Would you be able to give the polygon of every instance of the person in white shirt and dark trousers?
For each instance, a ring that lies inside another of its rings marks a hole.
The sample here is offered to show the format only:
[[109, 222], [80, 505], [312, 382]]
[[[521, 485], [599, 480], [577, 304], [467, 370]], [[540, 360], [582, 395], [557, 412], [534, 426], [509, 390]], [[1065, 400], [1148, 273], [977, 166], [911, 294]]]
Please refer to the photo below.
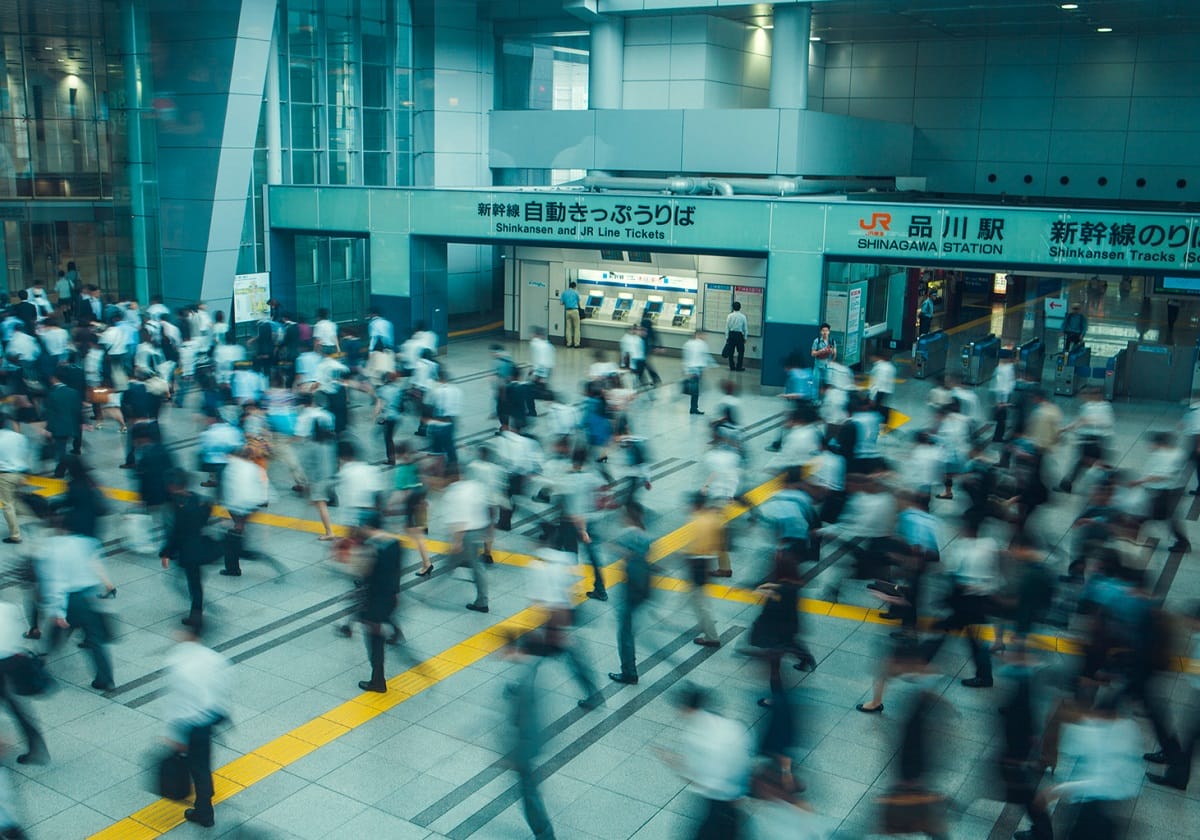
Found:
[[16, 509], [18, 489], [23, 485], [30, 466], [29, 444], [25, 436], [11, 427], [12, 422], [10, 418], [4, 417], [0, 422], [0, 502], [10, 533], [2, 542], [13, 544], [20, 543], [22, 539], [21, 531]]
[[1167, 550], [1171, 552], [1190, 552], [1190, 541], [1174, 513], [1174, 508], [1178, 503], [1176, 492], [1180, 488], [1184, 455], [1175, 445], [1173, 435], [1169, 432], [1157, 432], [1152, 435], [1150, 452], [1141, 465], [1142, 477], [1130, 482], [1130, 486], [1141, 486], [1150, 492], [1151, 506], [1148, 521], [1162, 521], [1168, 523], [1176, 542]]
[[706, 802], [700, 826], [695, 835], [698, 840], [736, 840], [743, 836], [742, 825], [745, 821], [737, 803], [747, 793], [751, 769], [749, 736], [741, 724], [707, 710], [708, 698], [704, 690], [694, 686], [686, 686], [680, 694], [679, 705], [684, 718], [678, 753], [660, 752], [666, 762], [689, 782], [689, 787]]
[[726, 325], [726, 339], [725, 354], [731, 371], [744, 371], [745, 340], [748, 330], [748, 319], [741, 309], [740, 301], [733, 301], [732, 310], [727, 316]]
[[86, 648], [92, 657], [96, 674], [92, 687], [100, 691], [111, 691], [114, 687], [112, 664], [107, 649], [110, 640], [105, 622], [96, 605], [97, 595], [115, 595], [116, 589], [108, 581], [101, 562], [101, 544], [97, 539], [67, 533], [56, 526], [55, 532], [40, 542], [35, 557], [38, 589], [41, 599], [41, 615], [53, 621], [56, 627], [55, 642], [63, 636], [62, 631], [74, 628], [82, 629]]
[[175, 751], [185, 754], [195, 792], [194, 805], [183, 812], [185, 819], [207, 828], [214, 825], [211, 749], [213, 727], [226, 719], [229, 708], [229, 679], [230, 663], [226, 658], [201, 644], [194, 631], [184, 635], [181, 642], [167, 655], [166, 678], [169, 689], [165, 704], [170, 744]]
[[710, 351], [698, 329], [682, 348], [682, 358], [684, 374], [683, 388], [685, 394], [690, 396], [690, 415], [702, 415], [703, 411], [699, 409], [698, 401], [702, 383], [702, 376], [705, 369], [713, 364]]
[[895, 365], [883, 354], [879, 352], [873, 354], [873, 363], [870, 371], [869, 394], [876, 411], [880, 414], [881, 421], [885, 426], [889, 421], [891, 412], [889, 405], [895, 390], [895, 378], [896, 370]]
[[442, 503], [447, 513], [447, 525], [452, 538], [452, 553], [455, 567], [469, 565], [472, 570], [476, 591], [476, 599], [465, 606], [469, 610], [485, 613], [489, 612], [487, 579], [482, 554], [492, 524], [487, 489], [477, 481], [461, 478], [456, 467], [450, 467], [447, 471], [448, 485], [443, 495]]

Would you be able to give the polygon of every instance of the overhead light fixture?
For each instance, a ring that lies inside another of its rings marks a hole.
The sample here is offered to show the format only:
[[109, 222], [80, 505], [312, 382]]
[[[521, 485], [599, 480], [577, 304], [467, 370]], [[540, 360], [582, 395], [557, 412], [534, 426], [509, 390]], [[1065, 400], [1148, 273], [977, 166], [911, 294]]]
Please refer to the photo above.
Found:
[[1096, 31], [1099, 33], [1111, 33], [1114, 29], [1111, 27], [1101, 26], [1103, 27], [1098, 27]]
[[1076, 10], [1079, 8], [1078, 4], [1072, 3], [1065, 3], [1060, 5], [1060, 9], [1070, 11]]
[[821, 37], [819, 36], [814, 35], [810, 36], [810, 41], [813, 42], [817, 42], [821, 41]]
[[761, 29], [766, 30], [773, 30], [774, 28], [774, 24], [765, 24], [760, 27]]

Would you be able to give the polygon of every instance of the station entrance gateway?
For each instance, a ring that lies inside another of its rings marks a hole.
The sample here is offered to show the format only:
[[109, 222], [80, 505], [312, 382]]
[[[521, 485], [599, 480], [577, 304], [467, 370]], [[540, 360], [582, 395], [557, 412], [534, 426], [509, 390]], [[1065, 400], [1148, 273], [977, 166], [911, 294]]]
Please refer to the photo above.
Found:
[[847, 363], [866, 363], [872, 341], [885, 340], [906, 351], [916, 337], [917, 307], [923, 287], [935, 290], [937, 324], [953, 329], [972, 323], [1012, 340], [1049, 328], [1062, 309], [1062, 291], [1080, 288], [1096, 319], [1113, 325], [1112, 342], [1181, 343], [1183, 334], [1168, 337], [1165, 320], [1172, 300], [1185, 302], [1179, 324], [1191, 323], [1186, 307], [1200, 301], [1200, 219], [1160, 213], [945, 204], [881, 199], [877, 193], [818, 200], [742, 196], [691, 196], [550, 189], [477, 189], [323, 188], [279, 186], [268, 189], [272, 294], [281, 299], [296, 299], [295, 237], [331, 234], [366, 237], [370, 302], [394, 320], [402, 332], [420, 319], [444, 332], [453, 268], [446, 258], [449, 243], [494, 248], [502, 258], [505, 330], [525, 338], [534, 324], [545, 323], [554, 338], [563, 335], [561, 291], [573, 280], [584, 294], [584, 340], [617, 341], [624, 326], [649, 312], [671, 346], [699, 327], [715, 352], [720, 348], [728, 306], [736, 298], [751, 312], [761, 300], [760, 336], [747, 342], [748, 356], [761, 358], [763, 385], [782, 385], [785, 357], [810, 346], [822, 321], [838, 320]]

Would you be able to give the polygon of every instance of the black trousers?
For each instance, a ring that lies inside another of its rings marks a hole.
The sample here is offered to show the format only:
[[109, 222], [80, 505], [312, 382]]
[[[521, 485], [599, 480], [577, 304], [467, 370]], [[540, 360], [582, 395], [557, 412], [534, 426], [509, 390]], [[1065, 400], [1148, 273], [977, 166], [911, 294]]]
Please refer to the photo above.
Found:
[[395, 464], [395, 447], [394, 436], [397, 424], [397, 420], [385, 420], [381, 425], [385, 448], [385, 456], [388, 464]]
[[385, 642], [382, 623], [364, 620], [365, 638], [371, 670], [370, 683], [374, 686], [382, 686], [386, 684], [385, 667]]
[[742, 818], [736, 802], [706, 799], [706, 812], [696, 835], [696, 840], [738, 840], [742, 835]]
[[200, 564], [196, 562], [179, 563], [184, 574], [190, 600], [190, 615], [194, 619], [203, 613], [203, 590]]
[[[741, 333], [734, 332], [729, 334], [728, 338], [729, 352], [728, 358], [730, 370], [734, 370], [744, 367], [745, 341], [745, 336]], [[735, 354], [737, 358], [735, 365]]]
[[212, 723], [192, 727], [189, 731], [187, 739], [187, 761], [195, 792], [194, 808], [200, 817], [209, 818], [213, 815], [213, 787], [211, 761]]
[[0, 661], [0, 698], [8, 707], [18, 727], [21, 731], [27, 743], [26, 753], [33, 757], [46, 758], [48, 754], [45, 741], [36, 724], [10, 689], [6, 677], [18, 664], [17, 657], [13, 656]]

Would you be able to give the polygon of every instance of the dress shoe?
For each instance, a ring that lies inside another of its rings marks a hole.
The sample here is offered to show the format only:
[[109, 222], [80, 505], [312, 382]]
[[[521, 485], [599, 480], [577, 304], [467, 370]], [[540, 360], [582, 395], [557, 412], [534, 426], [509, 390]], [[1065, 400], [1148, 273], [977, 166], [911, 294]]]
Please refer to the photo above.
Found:
[[369, 681], [359, 681], [358, 686], [360, 690], [365, 691], [379, 693], [386, 693], [387, 689], [386, 684], [375, 684]]
[[218, 573], [224, 576], [231, 576], [235, 577], [243, 575], [240, 570], [235, 571], [227, 569], [221, 569]]
[[4, 544], [19, 544], [23, 542], [22, 538], [15, 538], [10, 536], [3, 539]]
[[731, 578], [732, 574], [731, 570], [722, 570], [718, 569], [711, 572], [709, 576], [716, 578]]
[[597, 708], [604, 703], [604, 698], [596, 692], [591, 695], [578, 701], [578, 706], [587, 711], [591, 711]]
[[873, 708], [867, 707], [864, 703], [860, 703], [855, 706], [857, 711], [867, 714], [882, 714], [884, 710], [883, 704]]
[[637, 685], [639, 681], [637, 675], [629, 675], [621, 673], [610, 672], [608, 675], [612, 681], [623, 684], [630, 685]]
[[41, 640], [42, 634], [39, 627], [34, 627], [23, 634], [23, 638], [34, 640]]
[[1148, 762], [1158, 764], [1167, 764], [1169, 760], [1169, 756], [1165, 750], [1161, 750], [1151, 753], [1146, 753], [1143, 755], [1143, 759]]
[[494, 565], [494, 559], [490, 553], [486, 553], [481, 555], [482, 562], [486, 565]]
[[703, 636], [701, 636], [694, 639], [694, 643], [700, 646], [712, 648], [718, 648], [722, 645], [719, 640], [709, 639]]
[[109, 682], [102, 682], [98, 679], [91, 682], [91, 687], [96, 690], [105, 692], [112, 691], [115, 687], [113, 683]]
[[475, 603], [471, 603], [466, 605], [466, 609], [477, 612], [484, 613], [488, 613], [491, 611], [487, 605], [480, 605]]
[[963, 686], [971, 688], [989, 688], [993, 686], [993, 679], [985, 679], [978, 677], [972, 677], [974, 678], [964, 679], [960, 682]]
[[704, 411], [696, 409], [694, 409], [689, 412], [692, 415], [703, 415]]
[[34, 764], [38, 765], [48, 763], [49, 759], [48, 753], [44, 747], [40, 749], [30, 751], [17, 756], [16, 760], [18, 764], [27, 765]]
[[600, 601], [608, 601], [608, 595], [606, 591], [594, 589], [586, 593], [586, 597]]
[[415, 576], [420, 577], [427, 577], [433, 572], [434, 568], [432, 564], [426, 569], [422, 570], [415, 573]]
[[1153, 783], [1177, 789], [1182, 791], [1186, 791], [1188, 786], [1188, 780], [1178, 776], [1169, 772], [1165, 774], [1158, 774], [1146, 772], [1146, 778]]
[[201, 814], [197, 809], [190, 808], [185, 810], [184, 815], [186, 821], [195, 823], [203, 827], [213, 827], [215, 820], [212, 814], [205, 815]]

